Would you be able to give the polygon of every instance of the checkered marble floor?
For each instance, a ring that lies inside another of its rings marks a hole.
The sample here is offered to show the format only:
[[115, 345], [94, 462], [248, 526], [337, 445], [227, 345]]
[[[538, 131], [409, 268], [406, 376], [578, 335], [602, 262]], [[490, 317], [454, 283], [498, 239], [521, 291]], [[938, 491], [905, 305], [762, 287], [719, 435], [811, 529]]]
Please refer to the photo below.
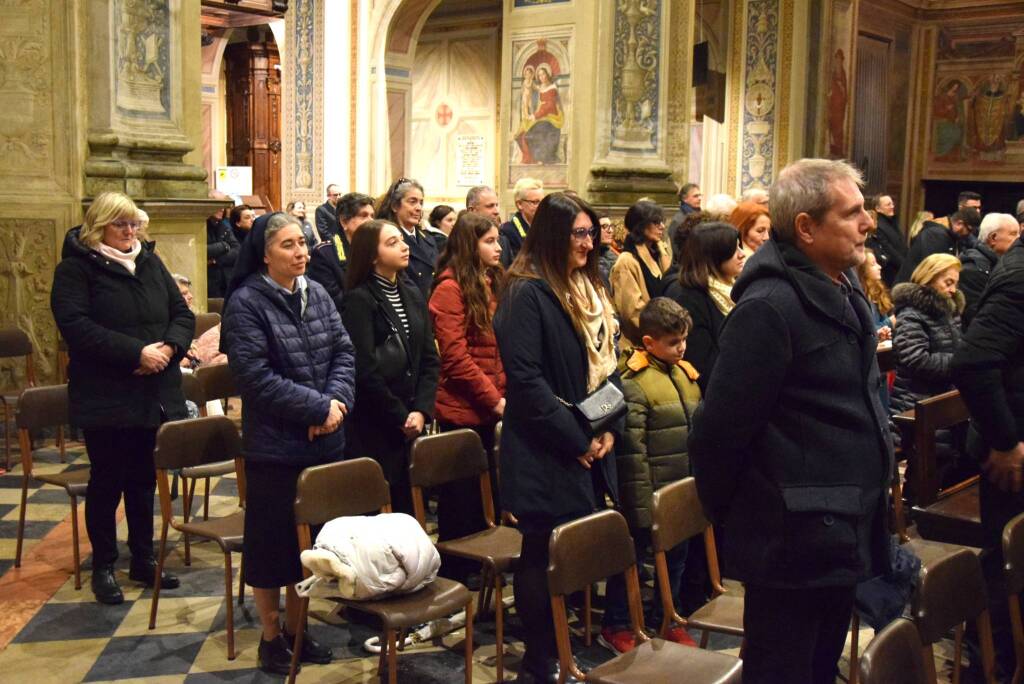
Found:
[[[127, 578], [128, 550], [122, 546], [118, 573], [126, 601], [120, 606], [105, 606], [95, 602], [89, 588], [90, 558], [83, 553], [83, 590], [76, 591], [70, 574], [43, 603], [21, 605], [16, 597], [4, 597], [3, 585], [26, 571], [28, 560], [21, 570], [13, 569], [21, 478], [20, 465], [0, 478], [0, 576], [0, 611], [29, 611], [23, 625], [0, 655], [0, 680], [40, 683], [142, 681], [160, 684], [184, 682], [279, 681], [256, 670], [256, 652], [260, 631], [250, 588], [243, 607], [235, 609], [236, 660], [227, 660], [223, 557], [212, 543], [193, 543], [191, 567], [184, 565], [184, 547], [176, 533], [171, 532], [167, 568], [181, 578], [181, 588], [161, 593], [156, 630], [147, 629], [152, 593]], [[304, 666], [299, 680], [308, 682], [368, 682], [377, 680], [377, 657], [363, 649], [363, 642], [377, 634], [370, 626], [333, 617], [330, 603], [318, 600], [311, 603], [310, 629], [317, 639], [334, 648], [335, 662], [325, 666]], [[398, 656], [399, 683], [463, 682], [463, 629], [431, 643], [413, 646]], [[68, 497], [61, 489], [35, 484], [29, 488], [25, 558], [29, 560], [36, 544], [70, 526]], [[492, 682], [495, 678], [494, 622], [486, 617], [474, 625], [474, 682]], [[84, 468], [88, 461], [82, 445], [73, 443], [68, 450], [68, 464], [60, 464], [56, 449], [46, 447], [36, 452], [36, 472], [58, 472], [66, 468]], [[210, 511], [213, 517], [233, 512], [237, 506], [237, 488], [233, 475], [212, 481]], [[506, 620], [505, 679], [514, 679], [522, 652], [521, 627], [513, 610]], [[584, 668], [607, 660], [611, 654], [596, 643], [585, 648], [577, 624], [574, 652]], [[737, 655], [738, 639], [712, 636], [710, 648]], [[951, 645], [942, 644], [938, 653], [940, 679], [948, 681]], [[870, 641], [872, 630], [861, 630], [861, 649]], [[199, 484], [194, 508], [200, 510], [203, 486]], [[63, 567], [71, 568], [69, 542]], [[119, 539], [127, 538], [123, 520], [119, 526]], [[155, 506], [154, 517], [159, 532], [159, 512]], [[176, 515], [180, 515], [180, 497], [176, 502]], [[845, 672], [848, 666], [845, 657], [840, 667]], [[237, 555], [234, 586], [237, 591]]]

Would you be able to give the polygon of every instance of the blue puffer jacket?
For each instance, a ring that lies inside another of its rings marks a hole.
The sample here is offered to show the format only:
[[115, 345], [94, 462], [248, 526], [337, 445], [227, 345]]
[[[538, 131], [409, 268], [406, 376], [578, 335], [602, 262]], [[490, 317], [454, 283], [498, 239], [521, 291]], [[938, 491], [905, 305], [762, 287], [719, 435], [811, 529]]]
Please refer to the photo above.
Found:
[[341, 460], [344, 450], [344, 429], [308, 441], [308, 426], [323, 424], [329, 412], [331, 399], [340, 400], [351, 411], [354, 407], [355, 369], [354, 348], [330, 297], [319, 284], [309, 280], [307, 305], [301, 322], [290, 308], [284, 294], [265, 280], [261, 274], [252, 274], [229, 299], [222, 325], [222, 339], [243, 400], [243, 437], [245, 458], [255, 461], [277, 463], [305, 467]]

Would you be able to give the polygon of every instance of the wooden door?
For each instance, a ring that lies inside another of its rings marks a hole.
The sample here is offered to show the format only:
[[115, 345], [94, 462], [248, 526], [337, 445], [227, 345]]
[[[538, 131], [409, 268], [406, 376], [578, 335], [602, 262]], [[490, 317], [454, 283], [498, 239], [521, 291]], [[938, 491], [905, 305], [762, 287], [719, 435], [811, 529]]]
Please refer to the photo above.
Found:
[[252, 166], [253, 171], [253, 194], [263, 197], [273, 211], [282, 209], [281, 186], [281, 101], [280, 60], [276, 45], [272, 43], [234, 43], [226, 49], [224, 58], [227, 65], [228, 165]]

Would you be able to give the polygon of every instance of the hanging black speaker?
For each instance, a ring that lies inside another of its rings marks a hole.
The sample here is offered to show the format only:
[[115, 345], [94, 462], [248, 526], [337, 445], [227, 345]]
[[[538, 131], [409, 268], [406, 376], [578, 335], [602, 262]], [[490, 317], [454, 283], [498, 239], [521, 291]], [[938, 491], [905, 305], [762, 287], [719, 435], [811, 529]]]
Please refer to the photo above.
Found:
[[709, 58], [709, 43], [705, 41], [694, 45], [693, 51], [692, 72], [692, 84], [694, 87], [708, 84]]

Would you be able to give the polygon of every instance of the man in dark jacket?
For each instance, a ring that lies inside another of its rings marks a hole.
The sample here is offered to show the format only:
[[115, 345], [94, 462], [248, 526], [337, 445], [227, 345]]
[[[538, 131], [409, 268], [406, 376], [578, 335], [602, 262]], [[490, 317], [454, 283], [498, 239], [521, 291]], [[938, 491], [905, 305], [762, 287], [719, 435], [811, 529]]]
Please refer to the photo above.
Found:
[[361, 193], [349, 193], [340, 198], [337, 205], [338, 221], [340, 228], [332, 238], [320, 243], [311, 251], [307, 274], [313, 280], [323, 286], [331, 297], [340, 313], [342, 309], [342, 294], [344, 290], [348, 256], [352, 238], [357, 228], [374, 216], [373, 198]]
[[864, 260], [864, 245], [872, 223], [863, 205], [860, 173], [845, 162], [810, 159], [786, 167], [771, 190], [770, 203], [774, 236], [747, 263], [731, 294], [737, 305], [727, 318], [720, 337], [720, 354], [709, 379], [701, 416], [696, 416], [690, 438], [690, 454], [702, 504], [709, 517], [727, 528], [724, 555], [730, 574], [746, 583], [744, 682], [834, 682], [853, 607], [856, 584], [886, 570], [889, 560], [885, 494], [892, 465], [892, 448], [885, 414], [879, 399], [880, 376], [876, 360], [877, 343], [868, 302], [855, 281], [852, 269]]
[[964, 327], [969, 324], [976, 310], [977, 305], [986, 286], [992, 270], [1000, 258], [1020, 236], [1020, 223], [1010, 214], [990, 213], [982, 220], [977, 243], [961, 255], [962, 268], [960, 276], [959, 288], [966, 300], [966, 308], [963, 315]]
[[517, 210], [508, 221], [500, 225], [500, 239], [502, 248], [501, 259], [502, 264], [506, 269], [511, 265], [520, 250], [528, 232], [532, 221], [540, 202], [544, 196], [543, 183], [539, 180], [531, 178], [522, 178], [515, 183], [514, 198]]
[[891, 196], [887, 195], [880, 195], [874, 199], [874, 208], [877, 214], [877, 227], [874, 235], [869, 240], [868, 246], [874, 250], [882, 268], [882, 279], [890, 289], [895, 282], [898, 273], [907, 254], [908, 248], [898, 225], [898, 219], [895, 215], [895, 205]]
[[702, 195], [700, 187], [694, 183], [685, 183], [679, 191], [680, 208], [673, 217], [669, 225], [668, 232], [668, 239], [671, 244], [674, 244], [674, 236], [680, 225], [687, 215], [702, 211]]
[[997, 609], [993, 616], [999, 662], [1009, 664], [1008, 673], [1013, 671], [1012, 638], [999, 638], [1005, 634], [1006, 617], [1003, 612], [1001, 536], [1006, 523], [1024, 511], [1024, 496], [1021, 492], [1024, 481], [1024, 317], [1021, 313], [1024, 302], [1024, 245], [1019, 238], [1002, 257], [993, 270], [962, 344], [954, 355], [951, 366], [953, 380], [972, 416], [967, 444], [969, 453], [978, 459], [984, 474], [980, 482], [980, 504], [985, 552], [982, 556], [993, 607]]
[[238, 254], [239, 244], [229, 223], [218, 218], [219, 214], [207, 218], [207, 297], [222, 298], [226, 290], [228, 282]]
[[934, 221], [926, 221], [921, 231], [913, 240], [896, 278], [896, 282], [908, 282], [916, 267], [929, 255], [939, 253], [947, 253], [957, 255], [969, 248], [974, 236], [977, 232], [981, 221], [980, 213], [975, 208], [967, 207], [958, 211], [949, 217], [949, 227]]
[[316, 226], [322, 241], [330, 241], [334, 236], [338, 234], [338, 221], [336, 208], [341, 194], [337, 185], [329, 184], [326, 188], [326, 201], [315, 209], [315, 218]]

